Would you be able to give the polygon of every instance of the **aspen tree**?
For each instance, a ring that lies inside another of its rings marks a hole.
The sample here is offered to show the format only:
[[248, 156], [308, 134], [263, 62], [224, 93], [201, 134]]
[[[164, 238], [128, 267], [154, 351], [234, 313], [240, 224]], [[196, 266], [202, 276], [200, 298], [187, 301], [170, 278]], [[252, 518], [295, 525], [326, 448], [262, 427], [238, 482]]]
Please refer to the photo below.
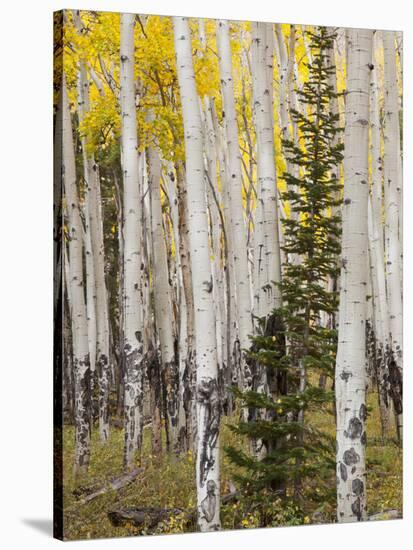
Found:
[[219, 426], [220, 420], [220, 408], [217, 375], [217, 366], [215, 322], [212, 288], [213, 283], [211, 269], [204, 178], [204, 167], [202, 145], [202, 123], [199, 108], [199, 100], [196, 90], [189, 24], [185, 17], [173, 17], [176, 60], [184, 126], [186, 169], [186, 183], [188, 206], [188, 223], [195, 317], [196, 349], [196, 391], [197, 437], [196, 478], [198, 511], [198, 524], [201, 531], [217, 530], [220, 526]]
[[73, 362], [75, 385], [75, 455], [74, 472], [75, 476], [81, 476], [87, 473], [90, 459], [90, 425], [89, 421], [90, 375], [89, 350], [86, 313], [84, 294], [82, 230], [79, 208], [78, 192], [76, 182], [75, 154], [74, 149], [71, 117], [65, 75], [63, 75], [61, 107], [62, 111], [63, 160], [63, 181], [67, 204], [69, 244], [69, 278], [73, 340]]
[[159, 152], [151, 145], [148, 149], [149, 179], [149, 186], [151, 210], [151, 219], [153, 262], [153, 273], [155, 321], [160, 344], [161, 367], [165, 384], [166, 418], [169, 445], [172, 452], [178, 452], [179, 432], [178, 418], [179, 404], [179, 376], [174, 347], [174, 341], [172, 307], [171, 290], [169, 280], [166, 245], [163, 234], [162, 221], [162, 212], [160, 186], [161, 178], [161, 166]]
[[124, 274], [124, 287], [123, 294], [124, 310], [123, 315], [124, 327], [123, 334], [124, 338], [123, 347], [125, 358], [125, 395], [124, 399], [125, 419], [125, 434], [124, 463], [127, 468], [133, 466], [135, 452], [140, 449], [142, 437], [143, 419], [143, 334], [141, 280], [141, 203], [139, 177], [134, 68], [134, 34], [135, 16], [131, 14], [121, 14], [120, 41], [120, 101], [122, 126], [121, 143], [123, 183], [123, 202]]
[[271, 106], [269, 89], [270, 85], [267, 81], [266, 62], [266, 25], [261, 23], [253, 23], [252, 52], [253, 82], [253, 104], [257, 143], [257, 206], [255, 218], [254, 255], [254, 315], [259, 318], [268, 318], [273, 309], [281, 306], [281, 295], [278, 285], [281, 281], [281, 263], [280, 254], [276, 175], [275, 166], [275, 153]]
[[231, 49], [229, 33], [229, 21], [219, 20], [217, 24], [217, 45], [222, 97], [223, 103], [226, 143], [228, 150], [228, 170], [227, 187], [230, 219], [226, 219], [231, 225], [232, 234], [237, 243], [233, 258], [234, 266], [235, 300], [236, 298], [240, 354], [240, 366], [234, 365], [233, 369], [240, 369], [241, 377], [245, 376], [246, 380], [250, 379], [250, 375], [246, 375], [247, 365], [245, 359], [245, 350], [249, 348], [250, 342], [249, 338], [253, 331], [250, 283], [248, 264], [248, 254], [242, 196], [242, 169], [237, 120], [236, 116]]
[[372, 31], [349, 29], [348, 34], [348, 50], [344, 174], [344, 200], [342, 216], [343, 220], [338, 343], [335, 380], [337, 420], [336, 438], [337, 444], [336, 456], [337, 474], [337, 517], [339, 522], [359, 521], [366, 519], [366, 470], [365, 457], [367, 408], [366, 403], [366, 321], [367, 249], [368, 168], [369, 92], [372, 39]]
[[384, 192], [385, 214], [386, 250], [386, 268], [391, 346], [390, 373], [390, 388], [397, 417], [397, 426], [399, 438], [402, 438], [402, 374], [403, 370], [402, 339], [402, 321], [401, 254], [401, 225], [400, 221], [401, 203], [401, 171], [400, 146], [399, 106], [397, 84], [395, 37], [395, 33], [391, 31], [383, 31], [384, 61], [384, 109], [385, 113], [384, 130]]

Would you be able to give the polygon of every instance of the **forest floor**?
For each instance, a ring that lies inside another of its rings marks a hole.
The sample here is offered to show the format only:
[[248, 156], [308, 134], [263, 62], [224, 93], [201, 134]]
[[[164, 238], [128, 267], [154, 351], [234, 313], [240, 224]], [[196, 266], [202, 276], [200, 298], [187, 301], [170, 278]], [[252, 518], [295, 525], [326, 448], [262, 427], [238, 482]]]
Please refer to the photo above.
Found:
[[[64, 426], [64, 454], [63, 458], [64, 480], [64, 528], [65, 540], [131, 536], [141, 534], [181, 533], [195, 528], [188, 528], [187, 519], [182, 515], [173, 516], [149, 531], [129, 524], [119, 527], [114, 527], [107, 516], [107, 511], [130, 507], [177, 508], [188, 511], [196, 508], [196, 501], [194, 456], [191, 451], [177, 458], [172, 458], [165, 453], [162, 457], [151, 456], [150, 428], [145, 429], [141, 465], [142, 471], [133, 483], [117, 491], [112, 490], [84, 504], [73, 493], [75, 486], [72, 470], [74, 454], [74, 427]], [[369, 401], [367, 460], [367, 494], [369, 515], [392, 509], [402, 511], [402, 451], [393, 438], [383, 443], [381, 439], [380, 421], [376, 395], [370, 394]], [[123, 443], [123, 430], [112, 428], [109, 442], [105, 446], [99, 442], [97, 429], [92, 435], [91, 460], [88, 477], [84, 484], [91, 487], [104, 486], [107, 480], [122, 475]], [[253, 514], [245, 514], [241, 504], [236, 501], [224, 506], [222, 512], [222, 529], [251, 528], [257, 526]], [[278, 525], [294, 525], [330, 521], [334, 521], [334, 510], [329, 510], [322, 521], [316, 521], [311, 509], [305, 516], [296, 513], [293, 507], [281, 516]], [[221, 495], [228, 494], [236, 472], [225, 452], [221, 452]], [[235, 423], [236, 418], [223, 417], [220, 447], [246, 445], [229, 428], [230, 423]], [[313, 423], [334, 435], [334, 416], [321, 412], [312, 418]]]

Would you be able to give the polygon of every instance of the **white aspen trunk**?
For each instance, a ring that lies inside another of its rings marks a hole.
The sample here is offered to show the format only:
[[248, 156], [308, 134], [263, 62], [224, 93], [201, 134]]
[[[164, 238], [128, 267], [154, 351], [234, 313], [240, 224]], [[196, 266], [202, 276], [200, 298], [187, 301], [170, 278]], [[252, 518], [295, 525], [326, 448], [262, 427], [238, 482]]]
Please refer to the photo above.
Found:
[[184, 170], [182, 164], [178, 162], [175, 165], [176, 178], [178, 191], [178, 206], [179, 252], [182, 281], [182, 286], [184, 294], [185, 308], [187, 318], [185, 326], [186, 334], [186, 347], [187, 353], [185, 357], [185, 366], [182, 372], [182, 395], [186, 418], [186, 448], [196, 450], [196, 432], [197, 428], [196, 405], [196, 384], [195, 347], [196, 343], [195, 324], [194, 316], [195, 316], [191, 263], [190, 252], [188, 214], [188, 203]]
[[[290, 55], [288, 56], [281, 24], [275, 24], [276, 38], [274, 42], [278, 68], [279, 78], [279, 101], [278, 112], [279, 122], [281, 126], [281, 134], [283, 139], [288, 140], [294, 139], [298, 141], [298, 128], [296, 123], [290, 120], [289, 111], [291, 107], [298, 108], [294, 87], [295, 51], [294, 53], [295, 39], [295, 32], [292, 28], [290, 39]], [[299, 175], [299, 170], [297, 166], [291, 163], [288, 157], [285, 159], [287, 172], [297, 176]], [[289, 254], [288, 259], [291, 263], [295, 263], [299, 262], [299, 256], [296, 254]], [[294, 211], [290, 204], [290, 218], [296, 220], [298, 217], [298, 213]], [[277, 202], [280, 206], [281, 201], [277, 195]], [[278, 234], [282, 235], [280, 229]]]
[[235, 103], [231, 49], [229, 33], [229, 21], [219, 20], [217, 24], [217, 44], [222, 98], [223, 102], [226, 142], [228, 150], [228, 184], [227, 188], [229, 200], [229, 210], [232, 234], [237, 243], [234, 249], [234, 270], [239, 340], [239, 347], [241, 351], [239, 355], [240, 365], [234, 365], [234, 369], [239, 369], [244, 380], [250, 380], [250, 375], [245, 374], [248, 370], [244, 351], [250, 348], [250, 337], [253, 332], [252, 310], [248, 258], [246, 227], [244, 219], [242, 191], [243, 186], [241, 157]]
[[[155, 292], [154, 253], [154, 246], [152, 230], [151, 200], [150, 191], [150, 178], [148, 174], [146, 158], [148, 154], [144, 151], [138, 158], [141, 188], [140, 194], [142, 198], [142, 229], [143, 227], [141, 258], [142, 295], [143, 345], [145, 351], [144, 358], [144, 370], [145, 374], [143, 382], [144, 393], [143, 400], [143, 414], [151, 417], [151, 441], [152, 451], [155, 457], [160, 457], [162, 450], [162, 413], [164, 409], [162, 400], [161, 373], [161, 350], [159, 332], [155, 328], [155, 316], [154, 307], [157, 297]], [[166, 430], [168, 444], [169, 438], [168, 430]]]
[[218, 352], [218, 362], [222, 369], [222, 374], [225, 387], [224, 389], [225, 401], [231, 401], [231, 397], [227, 392], [227, 386], [230, 386], [232, 382], [231, 377], [227, 376], [229, 369], [227, 363], [227, 351], [226, 328], [227, 311], [225, 305], [225, 287], [224, 264], [226, 260], [227, 250], [227, 241], [224, 216], [221, 193], [218, 188], [218, 161], [216, 148], [217, 140], [213, 120], [213, 107], [210, 99], [206, 97], [206, 110], [205, 114], [206, 122], [206, 145], [208, 172], [210, 180], [207, 189], [207, 194], [211, 219], [214, 256], [213, 268], [214, 286], [214, 299], [216, 310], [217, 336]]
[[[99, 393], [99, 432], [101, 441], [106, 442], [109, 437], [109, 415], [108, 411], [110, 370], [109, 357], [109, 323], [108, 300], [105, 279], [104, 264], [105, 260], [104, 255], [102, 208], [101, 199], [99, 171], [93, 155], [88, 150], [89, 145], [87, 135], [83, 135], [81, 139], [86, 189], [85, 217], [86, 233], [87, 290], [92, 293], [93, 299], [87, 301], [88, 318], [91, 331], [89, 335], [90, 341], [94, 336], [94, 341], [90, 342], [90, 347], [94, 353], [90, 355], [92, 378], [96, 367], [98, 375]], [[80, 60], [79, 71], [79, 92], [78, 99], [80, 124], [90, 109], [89, 94], [89, 83], [87, 77], [86, 64]]]
[[99, 391], [99, 433], [101, 442], [106, 442], [109, 437], [109, 397], [111, 370], [110, 359], [109, 305], [108, 304], [108, 296], [105, 278], [105, 257], [103, 235], [103, 227], [102, 204], [99, 173], [97, 165], [93, 161], [92, 170], [93, 174], [91, 199], [93, 199], [93, 203], [89, 213], [93, 248], [96, 288], [97, 312], [97, 360]]
[[276, 24], [275, 27], [277, 40], [276, 47], [279, 76], [279, 95], [280, 93], [279, 107], [281, 127], [281, 131], [284, 138], [289, 139], [288, 101], [287, 93], [288, 87], [288, 57], [281, 24]]
[[63, 75], [62, 94], [63, 174], [63, 180], [66, 197], [68, 216], [68, 221], [70, 268], [70, 293], [72, 305], [73, 361], [75, 384], [75, 455], [74, 472], [75, 476], [84, 475], [87, 471], [90, 459], [90, 436], [89, 409], [90, 375], [89, 352], [86, 311], [84, 293], [82, 246], [82, 231], [76, 182], [75, 154], [74, 149], [71, 118], [66, 86], [65, 74]]
[[179, 439], [181, 450], [185, 451], [189, 450], [187, 435], [187, 427], [185, 406], [186, 390], [188, 375], [187, 365], [188, 353], [187, 309], [180, 254], [181, 247], [179, 229], [179, 218], [178, 199], [176, 190], [175, 177], [172, 162], [166, 165], [167, 176], [165, 182], [169, 205], [169, 209], [172, 225], [174, 249], [176, 271], [177, 299], [177, 303], [178, 319], [177, 323], [178, 339], [178, 353], [179, 363], [178, 367], [179, 377], [178, 419]]
[[388, 436], [389, 424], [389, 416], [387, 386], [388, 371], [387, 366], [389, 358], [390, 341], [389, 336], [390, 332], [386, 291], [385, 266], [385, 257], [383, 233], [383, 203], [382, 199], [383, 189], [383, 160], [381, 154], [381, 144], [379, 106], [379, 87], [377, 79], [378, 68], [376, 64], [375, 51], [378, 44], [378, 36], [376, 31], [373, 38], [372, 59], [373, 70], [371, 72], [370, 99], [371, 156], [371, 175], [372, 179], [371, 196], [369, 203], [369, 240], [373, 272], [372, 277], [373, 288], [375, 292], [374, 300], [375, 314], [375, 331], [378, 363], [377, 369], [380, 413], [383, 437]]
[[[92, 243], [89, 219], [90, 203], [90, 191], [86, 174], [84, 175], [86, 184], [85, 197], [85, 202], [83, 212], [85, 222], [85, 226], [83, 234], [85, 257], [86, 299], [86, 310], [88, 330], [90, 373], [91, 407], [92, 418], [93, 416], [93, 410], [94, 384], [96, 377], [96, 360], [97, 338], [96, 307], [96, 295], [95, 272]], [[84, 171], [87, 172], [87, 167]]]
[[143, 414], [143, 322], [142, 318], [141, 269], [141, 205], [139, 177], [137, 129], [136, 117], [134, 71], [134, 28], [135, 16], [131, 14], [121, 14], [120, 45], [121, 70], [120, 75], [120, 100], [122, 127], [121, 140], [121, 151], [124, 193], [123, 218], [124, 258], [124, 335], [123, 350], [125, 358], [125, 395], [124, 399], [125, 419], [125, 436], [124, 463], [127, 468], [133, 466], [136, 451], [140, 448], [142, 436]]
[[265, 24], [253, 22], [252, 52], [254, 111], [254, 118], [256, 130], [257, 148], [257, 207], [255, 219], [254, 288], [254, 314], [260, 318], [267, 318], [271, 313], [273, 309], [281, 306], [281, 293], [277, 284], [281, 282], [281, 265], [279, 235], [276, 174], [275, 167], [275, 154], [271, 106], [268, 82], [266, 76], [265, 63], [266, 55]]
[[161, 165], [158, 151], [153, 147], [148, 147], [149, 173], [149, 184], [151, 207], [152, 246], [153, 254], [153, 276], [155, 320], [160, 342], [161, 367], [163, 371], [163, 378], [165, 383], [166, 415], [168, 438], [171, 452], [179, 452], [179, 425], [178, 421], [179, 403], [179, 375], [175, 357], [171, 290], [168, 271], [167, 254], [162, 225], [162, 213], [160, 187]]
[[368, 215], [369, 251], [370, 263], [370, 272], [374, 310], [374, 325], [373, 325], [376, 354], [375, 372], [377, 379], [378, 399], [382, 432], [382, 437], [387, 438], [389, 430], [388, 376], [389, 335], [388, 328], [388, 312], [385, 291], [384, 252], [380, 245], [380, 237], [381, 229], [375, 218], [371, 199], [369, 196]]
[[367, 414], [365, 394], [366, 390], [366, 301], [368, 236], [367, 231], [369, 119], [369, 91], [372, 36], [372, 31], [351, 29], [348, 32], [348, 52], [344, 173], [345, 179], [343, 213], [342, 255], [338, 344], [335, 382], [337, 421], [336, 439], [337, 489], [337, 517], [339, 522], [360, 521], [366, 519], [366, 478], [365, 455], [366, 436], [365, 425]]
[[[390, 31], [383, 31], [384, 59], [384, 109], [385, 113], [384, 132], [384, 194], [386, 234], [387, 241], [386, 251], [387, 283], [391, 350], [394, 373], [390, 378], [397, 378], [402, 376], [403, 369], [402, 340], [402, 296], [401, 277], [402, 271], [400, 234], [401, 190], [402, 186], [400, 154], [399, 102], [398, 98], [395, 43], [395, 33]], [[391, 383], [390, 391], [396, 395], [393, 399], [397, 415], [397, 425], [399, 437], [402, 438], [402, 419], [401, 384]]]
[[215, 325], [208, 231], [202, 146], [202, 127], [192, 57], [191, 37], [188, 21], [185, 17], [173, 17], [177, 69], [183, 116], [185, 144], [189, 235], [195, 316], [196, 350], [196, 379], [197, 441], [196, 476], [198, 511], [198, 524], [201, 531], [219, 530], [220, 522], [219, 428], [220, 422], [220, 408], [217, 377], [217, 363]]
[[225, 332], [226, 364], [227, 371], [226, 380], [231, 380], [233, 385], [238, 385], [239, 389], [244, 387], [244, 374], [241, 370], [241, 366], [233, 358], [239, 356], [237, 342], [237, 317], [234, 268], [234, 238], [232, 221], [229, 203], [229, 182], [228, 156], [226, 144], [223, 134], [223, 129], [219, 123], [215, 109], [211, 102], [211, 113], [214, 130], [216, 138], [216, 152], [219, 163], [219, 175], [225, 223], [226, 248], [225, 253], [225, 304], [226, 318], [225, 322], [226, 328]]
[[[212, 119], [212, 103], [210, 97], [206, 96], [203, 104], [200, 99], [200, 109], [202, 118], [205, 161], [205, 169], [207, 200], [210, 224], [210, 238], [212, 242], [213, 259], [212, 264], [213, 290], [213, 297], [215, 309], [217, 349], [218, 371], [218, 376], [222, 407], [228, 402], [227, 387], [230, 383], [225, 376], [228, 371], [226, 367], [226, 355], [224, 355], [225, 337], [225, 320], [226, 314], [225, 310], [223, 276], [223, 259], [225, 252], [221, 255], [221, 240], [225, 241], [225, 230], [223, 226], [223, 216], [219, 196], [217, 171], [218, 165], [216, 147], [217, 140]], [[204, 54], [207, 44], [204, 19], [199, 19], [199, 38], [204, 52], [198, 52], [199, 58]]]

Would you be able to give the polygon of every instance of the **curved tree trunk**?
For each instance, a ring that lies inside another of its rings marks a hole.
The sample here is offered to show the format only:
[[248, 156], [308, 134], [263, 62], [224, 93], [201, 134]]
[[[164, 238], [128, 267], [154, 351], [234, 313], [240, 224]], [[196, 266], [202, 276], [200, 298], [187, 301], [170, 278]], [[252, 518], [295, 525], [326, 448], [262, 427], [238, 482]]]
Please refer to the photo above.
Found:
[[173, 21], [178, 77], [181, 99], [185, 140], [189, 238], [191, 259], [195, 317], [196, 361], [197, 448], [196, 471], [198, 512], [198, 525], [202, 531], [218, 530], [220, 526], [219, 430], [220, 410], [218, 387], [215, 325], [208, 229], [204, 180], [204, 168], [202, 148], [202, 125], [199, 108], [199, 99], [197, 95], [192, 57], [191, 39], [188, 19], [174, 16]]
[[365, 423], [367, 415], [365, 392], [366, 387], [366, 301], [368, 236], [367, 230], [368, 182], [369, 104], [369, 95], [372, 31], [350, 29], [348, 33], [348, 50], [344, 174], [345, 178], [344, 192], [342, 247], [342, 257], [338, 343], [335, 380], [337, 423], [336, 437], [337, 441], [337, 517], [339, 522], [359, 521], [366, 519], [366, 483], [365, 450], [366, 438]]
[[125, 436], [124, 463], [127, 468], [133, 466], [136, 451], [141, 447], [143, 419], [143, 334], [141, 276], [141, 211], [142, 207], [140, 195], [135, 95], [134, 72], [134, 26], [135, 16], [131, 14], [121, 14], [120, 47], [121, 68], [120, 77], [121, 86], [120, 97], [122, 128], [121, 147], [124, 194], [123, 226], [124, 248], [124, 335], [123, 350], [125, 357], [125, 396], [124, 400], [125, 418]]

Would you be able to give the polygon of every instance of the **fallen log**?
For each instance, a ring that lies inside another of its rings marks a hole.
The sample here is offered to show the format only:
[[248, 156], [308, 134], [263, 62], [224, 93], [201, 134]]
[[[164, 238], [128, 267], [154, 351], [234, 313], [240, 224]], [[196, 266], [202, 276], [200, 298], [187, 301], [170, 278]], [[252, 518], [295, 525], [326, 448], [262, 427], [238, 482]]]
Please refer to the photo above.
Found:
[[401, 512], [402, 511], [393, 509], [394, 510], [385, 510], [381, 512], [371, 515], [368, 518], [369, 521], [376, 521], [385, 520], [400, 519], [403, 517]]
[[[195, 528], [197, 508], [192, 508], [187, 510], [176, 508], [171, 508], [135, 507], [130, 507], [116, 510], [112, 510], [107, 513], [109, 519], [114, 526], [121, 526], [127, 524], [131, 524], [138, 528], [153, 529], [162, 522], [174, 516], [182, 515], [182, 519], [187, 525], [192, 524]], [[239, 493], [235, 491], [221, 497], [221, 503], [226, 504], [239, 497]]]
[[79, 487], [72, 492], [77, 499], [77, 503], [65, 509], [68, 510], [79, 505], [88, 503], [97, 497], [111, 491], [117, 491], [127, 486], [132, 483], [143, 470], [143, 468], [137, 468], [132, 471], [110, 480], [104, 485], [98, 488], [95, 485], [87, 487]]
[[153, 529], [160, 523], [170, 518], [170, 517], [179, 515], [184, 513], [184, 510], [175, 508], [169, 508], [163, 509], [148, 507], [144, 507], [140, 508], [136, 507], [131, 507], [131, 508], [109, 511], [107, 515], [114, 526], [122, 526], [126, 524], [131, 524], [136, 527], [140, 528], [144, 527], [148, 529]]

